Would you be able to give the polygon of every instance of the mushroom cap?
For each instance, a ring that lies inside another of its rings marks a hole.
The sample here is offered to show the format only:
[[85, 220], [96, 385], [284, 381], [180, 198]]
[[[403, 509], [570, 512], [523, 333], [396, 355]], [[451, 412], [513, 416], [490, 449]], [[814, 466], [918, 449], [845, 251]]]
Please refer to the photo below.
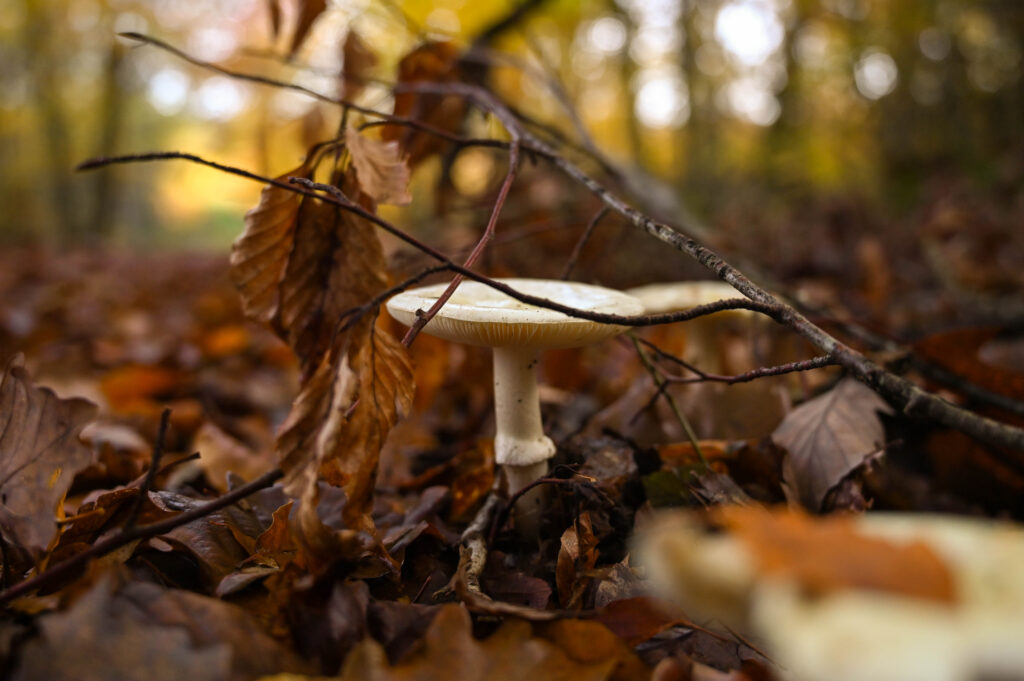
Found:
[[[473, 281], [465, 281], [423, 330], [429, 334], [452, 341], [487, 347], [518, 347], [540, 349], [570, 348], [587, 345], [620, 334], [625, 327], [594, 322], [521, 302], [487, 285]], [[496, 280], [519, 291], [583, 310], [627, 316], [641, 314], [644, 308], [639, 301], [622, 292], [594, 285], [554, 280], [510, 278]], [[387, 303], [388, 312], [401, 323], [411, 326], [417, 318], [416, 310], [428, 310], [447, 288], [446, 283], [409, 290], [392, 297]]]
[[[689, 281], [687, 282], [670, 282], [647, 285], [627, 290], [626, 293], [638, 299], [643, 305], [645, 314], [657, 314], [678, 311], [727, 299], [743, 298], [744, 296], [730, 285], [721, 281]], [[719, 313], [753, 314], [747, 310], [729, 310]]]

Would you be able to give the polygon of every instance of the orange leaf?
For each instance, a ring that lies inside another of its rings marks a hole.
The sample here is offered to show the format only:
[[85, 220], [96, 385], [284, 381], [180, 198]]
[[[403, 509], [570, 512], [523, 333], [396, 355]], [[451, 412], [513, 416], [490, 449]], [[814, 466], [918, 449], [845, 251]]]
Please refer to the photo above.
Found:
[[845, 588], [857, 588], [893, 592], [920, 598], [949, 603], [955, 600], [953, 579], [946, 564], [923, 542], [897, 544], [858, 533], [850, 516], [836, 516], [813, 518], [805, 514], [786, 510], [773, 512], [753, 507], [722, 507], [711, 510], [711, 517], [719, 520], [752, 552], [760, 573], [794, 579], [812, 593], [823, 593]]
[[106, 374], [101, 381], [101, 391], [114, 412], [126, 412], [137, 411], [141, 405], [149, 404], [153, 398], [167, 394], [182, 384], [184, 379], [181, 373], [175, 370], [156, 366], [140, 365], [127, 365], [113, 370]]

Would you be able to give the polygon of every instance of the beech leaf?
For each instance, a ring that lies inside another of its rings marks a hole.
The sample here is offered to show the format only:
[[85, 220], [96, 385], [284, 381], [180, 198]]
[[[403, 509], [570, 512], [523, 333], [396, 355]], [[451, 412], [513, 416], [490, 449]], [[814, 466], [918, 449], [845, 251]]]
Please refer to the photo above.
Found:
[[819, 510], [828, 492], [881, 448], [884, 440], [884, 429], [877, 412], [891, 413], [891, 407], [869, 388], [851, 378], [844, 378], [831, 390], [799, 406], [787, 415], [771, 436], [773, 441], [788, 451], [783, 463], [783, 480], [800, 502], [812, 510]]
[[402, 205], [408, 204], [412, 198], [408, 189], [410, 174], [408, 166], [402, 157], [397, 141], [381, 141], [369, 138], [358, 132], [355, 128], [349, 127], [346, 131], [346, 141], [361, 189], [379, 203]]
[[[258, 205], [245, 214], [245, 231], [233, 244], [230, 260], [231, 279], [239, 291], [246, 316], [265, 323], [271, 323], [279, 313], [281, 302], [281, 287], [293, 248], [299, 209], [305, 199], [301, 195], [274, 185], [268, 185], [263, 189]], [[284, 183], [291, 176], [307, 177], [312, 170], [304, 165], [277, 178]]]
[[25, 548], [37, 555], [48, 547], [57, 531], [56, 512], [77, 473], [92, 462], [92, 451], [78, 440], [80, 431], [96, 414], [96, 406], [83, 399], [60, 399], [48, 388], [36, 387], [18, 357], [7, 366], [0, 384], [0, 534], [6, 542]]
[[[316, 513], [318, 478], [346, 492], [344, 517], [348, 527], [371, 529], [368, 515], [380, 449], [393, 423], [410, 407], [414, 385], [408, 354], [389, 333], [376, 327], [374, 311], [360, 309], [387, 287], [384, 255], [372, 224], [336, 206], [271, 185], [264, 189], [259, 205], [246, 215], [246, 229], [232, 250], [232, 277], [241, 293], [247, 315], [271, 325], [299, 356], [304, 382], [277, 439], [287, 494], [303, 501], [298, 510], [298, 525], [307, 545], [328, 541]], [[350, 197], [359, 195], [352, 175], [336, 175], [334, 180]], [[289, 175], [311, 176], [313, 169], [308, 162]]]

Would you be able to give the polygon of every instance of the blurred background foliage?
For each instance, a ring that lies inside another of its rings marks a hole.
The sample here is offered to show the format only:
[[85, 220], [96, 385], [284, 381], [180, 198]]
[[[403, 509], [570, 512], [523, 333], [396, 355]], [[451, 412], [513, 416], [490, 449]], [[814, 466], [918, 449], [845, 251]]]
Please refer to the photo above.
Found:
[[[970, 194], [1003, 220], [1024, 217], [1024, 78], [1024, 1], [1000, 0], [552, 0], [541, 3], [486, 51], [492, 85], [524, 113], [578, 138], [581, 127], [620, 167], [683, 204], [706, 224], [737, 239], [807, 236], [809, 213], [855, 215], [858, 227], [898, 223], [913, 233], [935, 219], [933, 206], [949, 193]], [[159, 150], [184, 151], [270, 176], [296, 166], [308, 146], [336, 132], [340, 112], [300, 94], [242, 82], [182, 61], [166, 52], [114, 36], [132, 30], [165, 40], [201, 60], [338, 94], [346, 34], [355, 29], [377, 59], [370, 72], [382, 81], [359, 94], [361, 103], [390, 111], [389, 82], [399, 59], [427, 37], [466, 45], [515, 9], [517, 2], [457, 0], [332, 0], [292, 60], [276, 57], [288, 52], [288, 30], [273, 38], [268, 1], [258, 0], [4, 0], [0, 5], [0, 233], [3, 241], [69, 246], [86, 242], [142, 248], [224, 248], [241, 229], [241, 214], [258, 199], [258, 184], [182, 162], [121, 166], [77, 175], [72, 168], [87, 157]], [[465, 197], [483, 197], [504, 172], [503, 156], [468, 149], [451, 166], [452, 186]], [[420, 166], [413, 184], [420, 197], [433, 190], [438, 164]], [[409, 225], [427, 216], [416, 203], [388, 216]], [[295, 25], [296, 6], [282, 1], [284, 25]], [[500, 133], [498, 125], [482, 119], [473, 133]], [[543, 199], [544, 185], [538, 184], [529, 197]]]

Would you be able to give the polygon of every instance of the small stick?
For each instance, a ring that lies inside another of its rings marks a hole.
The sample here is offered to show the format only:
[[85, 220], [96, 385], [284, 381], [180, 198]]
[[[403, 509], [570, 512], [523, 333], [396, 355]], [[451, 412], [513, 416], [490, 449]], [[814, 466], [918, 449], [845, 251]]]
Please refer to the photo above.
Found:
[[[483, 253], [487, 245], [493, 237], [499, 216], [515, 179], [519, 162], [520, 147], [518, 139], [513, 130], [509, 133], [513, 135], [509, 149], [508, 170], [497, 197], [484, 232], [473, 250], [463, 263], [464, 268], [472, 267]], [[419, 333], [451, 297], [459, 285], [465, 278], [461, 275], [456, 275], [450, 284], [438, 299], [425, 314], [419, 315], [402, 340], [404, 346], [409, 347]]]
[[559, 278], [563, 280], [567, 280], [576, 264], [586, 244], [589, 240], [597, 224], [607, 215], [610, 210], [606, 205], [590, 220], [587, 227], [582, 235], [575, 245], [573, 250]]
[[138, 494], [135, 498], [129, 511], [123, 530], [127, 532], [134, 528], [142, 506], [143, 500], [151, 488], [157, 474], [163, 453], [166, 435], [168, 428], [171, 409], [166, 407], [161, 414], [159, 428], [153, 448], [150, 465], [145, 477], [140, 485]]

